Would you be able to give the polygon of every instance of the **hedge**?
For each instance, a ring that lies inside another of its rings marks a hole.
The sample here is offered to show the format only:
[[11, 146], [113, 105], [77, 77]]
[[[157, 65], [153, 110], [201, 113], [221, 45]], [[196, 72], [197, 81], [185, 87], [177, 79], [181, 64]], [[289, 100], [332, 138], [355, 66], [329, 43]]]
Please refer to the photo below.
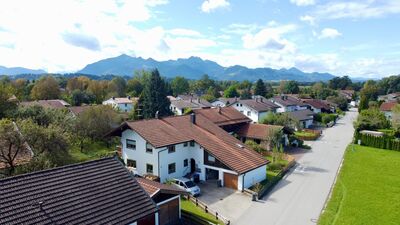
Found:
[[374, 136], [367, 134], [362, 134], [358, 132], [356, 132], [354, 136], [355, 138], [354, 143], [357, 144], [359, 139], [360, 141], [361, 139], [361, 145], [366, 146], [378, 148], [391, 150], [400, 151], [400, 140], [389, 136], [383, 135], [385, 136], [379, 137]]

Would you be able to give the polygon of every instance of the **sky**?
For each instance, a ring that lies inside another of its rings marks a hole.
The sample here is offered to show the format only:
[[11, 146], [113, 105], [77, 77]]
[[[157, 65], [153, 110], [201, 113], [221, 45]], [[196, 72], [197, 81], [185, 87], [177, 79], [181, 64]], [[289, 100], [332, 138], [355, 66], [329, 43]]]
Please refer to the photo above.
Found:
[[269, 67], [277, 69], [296, 67], [307, 72], [328, 72], [338, 76], [347, 75], [354, 77], [377, 78], [400, 73], [400, 0], [336, 0], [332, 1], [320, 0], [147, 0], [87, 0], [48, 0], [0, 1], [0, 65], [10, 67], [20, 66], [32, 69], [43, 69], [49, 72], [74, 72], [95, 61], [124, 54], [132, 56], [162, 60], [184, 58], [195, 56], [215, 61], [223, 66], [242, 65], [252, 68]]

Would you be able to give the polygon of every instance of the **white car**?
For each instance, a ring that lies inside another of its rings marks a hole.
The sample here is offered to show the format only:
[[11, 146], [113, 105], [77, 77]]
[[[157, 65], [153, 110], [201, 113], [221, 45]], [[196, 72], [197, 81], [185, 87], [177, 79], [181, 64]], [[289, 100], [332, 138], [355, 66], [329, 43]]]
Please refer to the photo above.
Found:
[[195, 196], [199, 196], [200, 194], [200, 188], [191, 180], [187, 178], [182, 178], [184, 177], [180, 178], [172, 179], [175, 181], [172, 183], [182, 189], [186, 190], [188, 192], [192, 195]]

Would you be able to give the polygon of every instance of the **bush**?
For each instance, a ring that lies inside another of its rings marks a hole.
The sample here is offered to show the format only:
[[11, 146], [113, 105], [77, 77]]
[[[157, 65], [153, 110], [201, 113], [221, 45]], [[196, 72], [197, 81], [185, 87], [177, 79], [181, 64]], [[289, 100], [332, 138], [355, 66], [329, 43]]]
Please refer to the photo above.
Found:
[[354, 136], [354, 143], [357, 144], [359, 139], [360, 141], [361, 139], [361, 145], [384, 149], [399, 151], [400, 151], [400, 140], [396, 138], [395, 138], [385, 135], [382, 137], [378, 137], [366, 134], [362, 134], [358, 132], [356, 132]]
[[272, 163], [268, 164], [268, 169], [272, 171], [278, 171], [283, 170], [281, 169], [285, 166], [278, 162], [274, 162], [276, 163]]

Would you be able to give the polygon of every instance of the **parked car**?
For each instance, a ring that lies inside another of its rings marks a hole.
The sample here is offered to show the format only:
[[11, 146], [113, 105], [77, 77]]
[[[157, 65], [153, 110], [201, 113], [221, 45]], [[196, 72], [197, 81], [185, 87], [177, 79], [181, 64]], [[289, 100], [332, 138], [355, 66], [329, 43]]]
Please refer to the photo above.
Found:
[[172, 183], [180, 188], [185, 190], [191, 194], [191, 195], [196, 196], [200, 195], [201, 192], [199, 187], [191, 180], [187, 178], [182, 178], [184, 177], [180, 178], [172, 179], [175, 181]]

